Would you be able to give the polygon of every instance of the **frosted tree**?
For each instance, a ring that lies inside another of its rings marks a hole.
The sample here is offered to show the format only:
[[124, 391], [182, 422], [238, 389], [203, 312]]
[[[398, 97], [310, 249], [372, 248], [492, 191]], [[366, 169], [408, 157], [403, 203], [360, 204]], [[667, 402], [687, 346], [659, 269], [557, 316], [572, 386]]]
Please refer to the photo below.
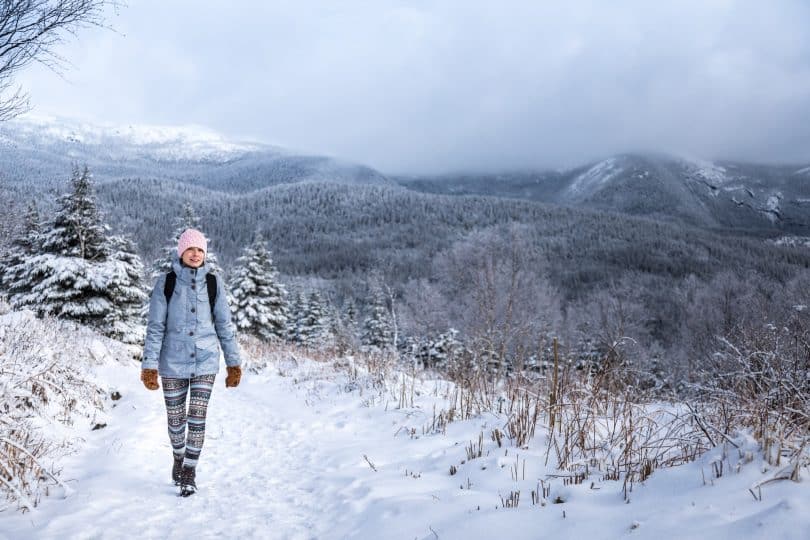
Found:
[[288, 310], [286, 300], [286, 291], [283, 285], [279, 282], [277, 270], [264, 240], [258, 234], [253, 243], [245, 249], [237, 261], [230, 280], [232, 298], [231, 307], [236, 325], [239, 330], [264, 339], [284, 339], [287, 335]]
[[110, 262], [122, 265], [124, 270], [123, 274], [115, 272], [116, 277], [108, 286], [116, 302], [117, 309], [112, 311], [108, 320], [111, 325], [107, 334], [126, 343], [142, 343], [145, 329], [140, 319], [143, 306], [147, 305], [148, 295], [143, 282], [144, 267], [133, 242], [127, 236], [112, 236], [110, 240]]
[[294, 322], [291, 326], [289, 334], [291, 341], [310, 347], [316, 347], [324, 344], [329, 340], [331, 325], [331, 318], [329, 314], [329, 309], [318, 291], [313, 291], [307, 295], [299, 291], [295, 297], [292, 310]]
[[390, 314], [387, 304], [387, 300], [385, 295], [380, 287], [373, 288], [368, 308], [368, 313], [363, 323], [363, 331], [361, 339], [362, 343], [367, 346], [380, 349], [384, 349], [393, 347], [393, 333]]
[[349, 300], [344, 305], [342, 312], [338, 312], [334, 307], [331, 311], [331, 323], [330, 332], [339, 355], [344, 354], [351, 350], [358, 348], [359, 344], [357, 335], [356, 312], [353, 301]]
[[333, 324], [329, 309], [319, 291], [314, 291], [309, 294], [306, 304], [307, 308], [300, 323], [301, 333], [306, 338], [301, 342], [305, 345], [313, 347], [323, 345], [327, 342]]
[[458, 331], [450, 327], [447, 332], [441, 334], [434, 339], [426, 339], [419, 348], [417, 356], [422, 362], [425, 367], [447, 368], [453, 364], [456, 358], [461, 351], [462, 345], [458, 339]]
[[7, 252], [0, 260], [0, 287], [10, 295], [24, 290], [28, 281], [26, 276], [24, 262], [36, 253], [40, 232], [40, 219], [36, 204], [32, 201], [29, 205], [20, 228], [12, 239], [11, 243]]
[[298, 290], [295, 294], [291, 303], [289, 312], [288, 329], [287, 335], [289, 340], [295, 343], [305, 343], [308, 337], [304, 323], [308, 309], [308, 302], [302, 291]]
[[58, 201], [59, 207], [49, 230], [43, 233], [39, 245], [40, 251], [66, 257], [73, 257], [88, 261], [105, 259], [107, 255], [106, 246], [106, 232], [96, 203], [94, 187], [89, 170], [86, 166], [81, 169], [74, 167], [71, 180], [71, 192], [60, 197]]
[[15, 266], [15, 276], [26, 276], [12, 284], [11, 304], [15, 307], [32, 309], [39, 315], [50, 315], [74, 320], [99, 329], [102, 333], [121, 339], [136, 340], [137, 313], [139, 304], [146, 300], [140, 282], [142, 268], [132, 244], [120, 237], [109, 237], [97, 207], [92, 179], [88, 169], [74, 168], [71, 180], [71, 192], [58, 198], [58, 207], [53, 220], [37, 237], [36, 246], [32, 246], [32, 254]]
[[343, 312], [344, 316], [343, 317], [347, 325], [356, 326], [358, 321], [358, 314], [356, 305], [353, 299], [350, 298], [345, 302]]

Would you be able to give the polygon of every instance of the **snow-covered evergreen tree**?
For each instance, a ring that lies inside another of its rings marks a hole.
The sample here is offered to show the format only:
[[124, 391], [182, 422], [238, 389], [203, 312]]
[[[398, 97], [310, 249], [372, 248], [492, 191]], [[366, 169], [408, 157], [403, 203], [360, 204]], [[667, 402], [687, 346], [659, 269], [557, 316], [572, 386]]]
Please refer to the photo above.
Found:
[[306, 298], [302, 291], [298, 290], [293, 297], [289, 307], [288, 330], [287, 335], [289, 340], [295, 343], [304, 343], [308, 338], [306, 331], [303, 325], [308, 311], [308, 303]]
[[144, 267], [134, 244], [128, 237], [120, 235], [110, 237], [110, 260], [121, 262], [126, 273], [109, 284], [115, 299], [118, 309], [112, 312], [109, 319], [112, 325], [107, 335], [124, 342], [134, 344], [143, 342], [145, 328], [139, 319], [143, 306], [147, 305], [148, 295], [143, 282]]
[[232, 297], [231, 308], [234, 315], [234, 322], [239, 330], [264, 339], [283, 339], [287, 337], [287, 330], [288, 313], [285, 287], [278, 281], [278, 273], [265, 242], [258, 234], [253, 243], [243, 250], [243, 254], [237, 261], [230, 280]]
[[435, 340], [430, 342], [430, 346], [428, 351], [428, 357], [426, 360], [426, 366], [434, 366], [440, 368], [445, 368], [452, 364], [461, 350], [462, 345], [458, 340], [458, 331], [450, 327], [447, 332], [439, 335]]
[[71, 192], [60, 196], [58, 200], [59, 207], [53, 221], [47, 231], [43, 232], [39, 245], [39, 251], [65, 257], [73, 257], [88, 261], [105, 259], [108, 254], [106, 250], [106, 232], [97, 206], [92, 178], [86, 165], [82, 170], [74, 166], [71, 181]]
[[328, 308], [319, 291], [314, 291], [309, 294], [306, 304], [307, 308], [300, 323], [300, 333], [304, 338], [301, 343], [307, 346], [314, 347], [324, 345], [328, 341], [332, 324], [331, 317]]
[[338, 350], [345, 352], [359, 347], [358, 324], [358, 315], [356, 306], [353, 299], [348, 299], [344, 304], [341, 312], [332, 312], [333, 323], [331, 331], [334, 337]]
[[343, 310], [339, 312], [335, 307], [331, 311], [331, 323], [330, 332], [338, 354], [342, 355], [359, 347], [356, 320], [348, 312], [350, 307], [345, 304]]
[[27, 282], [24, 265], [22, 263], [36, 253], [39, 241], [40, 229], [40, 219], [36, 204], [32, 201], [29, 205], [22, 223], [22, 228], [17, 231], [11, 242], [8, 250], [0, 260], [0, 288], [8, 295], [14, 294], [24, 290]]
[[380, 349], [384, 349], [393, 347], [393, 334], [389, 311], [385, 295], [379, 287], [373, 288], [368, 308], [368, 314], [363, 323], [363, 331], [361, 339], [362, 343], [367, 346]]
[[347, 326], [356, 326], [358, 321], [358, 312], [354, 300], [350, 298], [345, 302], [343, 310], [343, 318]]
[[10, 302], [15, 308], [30, 308], [40, 315], [48, 314], [77, 321], [99, 329], [102, 333], [121, 339], [136, 340], [138, 305], [146, 300], [140, 282], [142, 266], [131, 244], [123, 238], [109, 237], [97, 207], [92, 180], [88, 168], [74, 168], [70, 192], [60, 197], [53, 221], [43, 228], [30, 255], [15, 265], [14, 274], [17, 278], [11, 286]]
[[292, 319], [290, 326], [289, 339], [294, 342], [309, 347], [322, 346], [328, 342], [331, 334], [330, 330], [332, 325], [329, 308], [318, 291], [313, 291], [307, 295], [300, 291], [296, 293], [291, 309]]

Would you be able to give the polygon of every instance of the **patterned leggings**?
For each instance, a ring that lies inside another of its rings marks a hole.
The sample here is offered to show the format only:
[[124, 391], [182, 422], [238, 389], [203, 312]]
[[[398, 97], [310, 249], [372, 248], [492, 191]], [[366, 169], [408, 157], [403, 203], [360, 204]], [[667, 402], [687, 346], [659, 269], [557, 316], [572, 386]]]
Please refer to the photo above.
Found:
[[[205, 422], [208, 405], [216, 374], [196, 376], [191, 379], [162, 378], [162, 384], [168, 419], [168, 431], [174, 454], [176, 458], [184, 457], [184, 467], [195, 467], [197, 463], [204, 442]], [[186, 403], [190, 387], [190, 402], [187, 410]], [[186, 441], [186, 427], [188, 423], [188, 436]]]

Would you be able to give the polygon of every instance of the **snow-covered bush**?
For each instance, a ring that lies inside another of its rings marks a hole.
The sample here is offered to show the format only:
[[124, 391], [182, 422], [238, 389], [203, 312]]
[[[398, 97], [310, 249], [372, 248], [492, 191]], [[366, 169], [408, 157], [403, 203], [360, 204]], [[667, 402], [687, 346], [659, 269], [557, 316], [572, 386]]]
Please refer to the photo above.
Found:
[[791, 465], [790, 477], [797, 479], [800, 468], [810, 465], [810, 315], [797, 309], [793, 316], [777, 324], [767, 323], [740, 329], [727, 337], [719, 337], [716, 351], [692, 387], [703, 406], [704, 421], [710, 437], [719, 438], [728, 437], [741, 428], [750, 430], [754, 438], [760, 443], [766, 460], [774, 466]]
[[87, 377], [92, 358], [88, 348], [80, 346], [82, 342], [89, 343], [90, 333], [69, 322], [50, 318], [37, 319], [31, 311], [9, 312], [0, 317], [0, 492], [5, 500], [23, 510], [33, 510], [42, 495], [47, 495], [55, 486], [70, 491], [58, 478], [58, 470], [53, 469], [52, 460], [70, 451], [73, 442], [65, 435], [64, 426], [73, 424], [78, 418], [93, 419], [103, 404], [103, 391]]

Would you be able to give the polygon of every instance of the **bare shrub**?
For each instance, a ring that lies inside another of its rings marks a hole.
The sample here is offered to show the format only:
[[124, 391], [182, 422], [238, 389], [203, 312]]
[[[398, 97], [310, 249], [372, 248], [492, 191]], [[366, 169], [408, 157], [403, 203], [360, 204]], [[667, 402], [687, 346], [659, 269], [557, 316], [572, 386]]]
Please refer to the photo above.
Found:
[[703, 425], [710, 436], [725, 440], [740, 428], [748, 428], [761, 446], [766, 460], [774, 466], [791, 465], [793, 479], [797, 480], [799, 470], [810, 463], [810, 356], [810, 316], [801, 309], [797, 309], [790, 317], [779, 324], [768, 323], [738, 327], [727, 337], [717, 337], [718, 347], [700, 374], [698, 382], [690, 386], [695, 393], [694, 400], [703, 403], [702, 413]]
[[86, 379], [84, 372], [93, 359], [89, 350], [83, 351], [72, 340], [76, 339], [75, 327], [69, 323], [52, 319], [36, 320], [31, 312], [11, 313], [0, 323], [0, 491], [8, 501], [24, 511], [35, 509], [41, 496], [55, 484], [69, 490], [58, 478], [58, 472], [48, 466], [48, 460], [70, 451], [71, 441], [52, 439], [41, 427], [41, 421], [72, 424], [77, 416], [91, 416], [102, 407], [103, 391]]

